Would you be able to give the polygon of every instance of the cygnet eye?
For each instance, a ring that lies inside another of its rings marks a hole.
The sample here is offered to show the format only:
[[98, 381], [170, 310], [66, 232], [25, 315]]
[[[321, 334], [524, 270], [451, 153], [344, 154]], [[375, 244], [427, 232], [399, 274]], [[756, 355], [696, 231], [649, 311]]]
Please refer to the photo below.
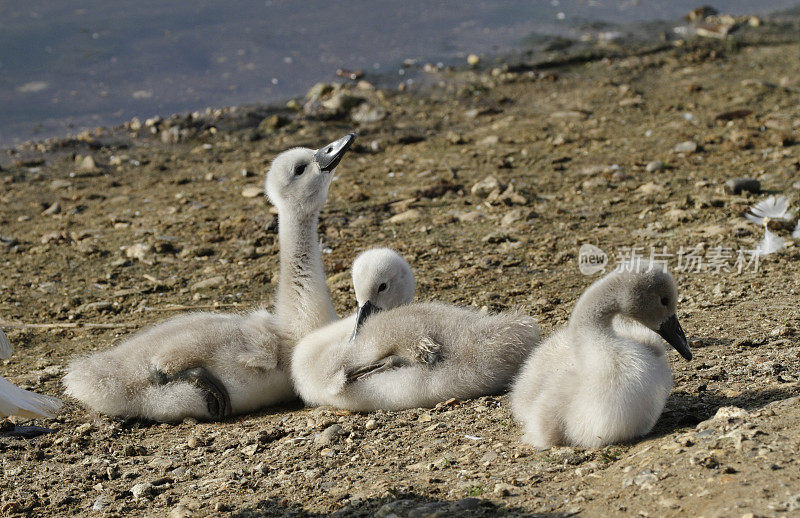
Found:
[[662, 297], [661, 300], [662, 305], [667, 306], [669, 305], [669, 298], [667, 297]]
[[293, 172], [295, 176], [299, 176], [303, 174], [306, 168], [306, 164], [300, 164], [296, 165]]
[[387, 284], [385, 283], [381, 283], [378, 288], [378, 292], [382, 292], [386, 290], [387, 288]]

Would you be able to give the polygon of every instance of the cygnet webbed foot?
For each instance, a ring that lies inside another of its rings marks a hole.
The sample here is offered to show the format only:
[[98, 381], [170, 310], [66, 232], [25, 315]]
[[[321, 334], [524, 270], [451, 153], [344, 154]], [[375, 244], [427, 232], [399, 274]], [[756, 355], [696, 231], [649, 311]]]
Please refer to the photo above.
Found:
[[406, 359], [396, 355], [391, 355], [374, 362], [347, 372], [346, 377], [348, 383], [357, 381], [362, 378], [375, 373], [381, 372], [400, 367], [408, 366], [411, 363]]
[[164, 385], [171, 382], [187, 382], [192, 384], [203, 391], [208, 410], [211, 415], [212, 419], [220, 420], [231, 415], [231, 406], [229, 394], [223, 383], [203, 367], [194, 367], [169, 375], [156, 368], [151, 368], [150, 372], [152, 381], [159, 385]]

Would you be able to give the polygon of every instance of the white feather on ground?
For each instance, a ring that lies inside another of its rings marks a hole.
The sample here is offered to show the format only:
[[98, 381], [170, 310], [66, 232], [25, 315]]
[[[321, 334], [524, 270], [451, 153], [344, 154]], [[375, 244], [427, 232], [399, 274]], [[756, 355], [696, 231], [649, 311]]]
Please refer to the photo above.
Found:
[[789, 209], [788, 199], [784, 196], [775, 196], [773, 195], [761, 201], [751, 208], [749, 213], [745, 215], [746, 219], [757, 224], [762, 224], [766, 218], [785, 221], [791, 219], [795, 211]]
[[765, 235], [754, 251], [760, 256], [765, 256], [780, 251], [784, 246], [784, 240], [774, 233], [767, 229], [765, 229]]
[[[26, 418], [51, 417], [60, 409], [62, 403], [58, 398], [34, 393], [19, 388], [0, 376], [0, 418], [13, 415]], [[12, 351], [11, 345], [4, 333], [0, 329], [0, 358], [8, 358]]]

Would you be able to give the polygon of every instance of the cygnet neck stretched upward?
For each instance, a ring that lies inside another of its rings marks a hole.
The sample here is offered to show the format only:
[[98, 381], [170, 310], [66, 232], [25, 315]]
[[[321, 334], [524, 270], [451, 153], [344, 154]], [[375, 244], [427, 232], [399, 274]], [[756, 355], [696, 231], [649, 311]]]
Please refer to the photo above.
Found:
[[280, 277], [275, 307], [277, 319], [289, 339], [296, 340], [316, 328], [333, 321], [337, 318], [330, 298], [320, 251], [317, 230], [319, 216], [326, 199], [333, 172], [344, 154], [355, 139], [355, 134], [350, 134], [318, 150], [298, 148], [284, 153], [275, 159], [266, 178], [266, 190], [270, 199], [277, 208], [279, 217]]
[[337, 319], [326, 282], [317, 234], [318, 212], [301, 218], [279, 218], [280, 268], [280, 278], [276, 303], [276, 316], [291, 338], [298, 339], [305, 333]]

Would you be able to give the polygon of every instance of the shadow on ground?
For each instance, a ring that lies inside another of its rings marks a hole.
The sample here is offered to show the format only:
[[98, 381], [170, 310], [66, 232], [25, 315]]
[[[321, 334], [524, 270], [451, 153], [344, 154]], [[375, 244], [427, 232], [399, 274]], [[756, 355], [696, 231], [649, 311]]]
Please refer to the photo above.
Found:
[[432, 517], [485, 517], [500, 516], [546, 518], [570, 516], [574, 513], [560, 512], [535, 512], [516, 507], [499, 506], [487, 500], [476, 498], [468, 498], [452, 501], [436, 499], [413, 493], [407, 493], [401, 495], [352, 501], [343, 508], [331, 513], [317, 513], [306, 511], [301, 504], [287, 502], [289, 499], [268, 499], [260, 501], [255, 507], [242, 509], [231, 515], [237, 518], [297, 517], [388, 517], [392, 516], [413, 518]]

